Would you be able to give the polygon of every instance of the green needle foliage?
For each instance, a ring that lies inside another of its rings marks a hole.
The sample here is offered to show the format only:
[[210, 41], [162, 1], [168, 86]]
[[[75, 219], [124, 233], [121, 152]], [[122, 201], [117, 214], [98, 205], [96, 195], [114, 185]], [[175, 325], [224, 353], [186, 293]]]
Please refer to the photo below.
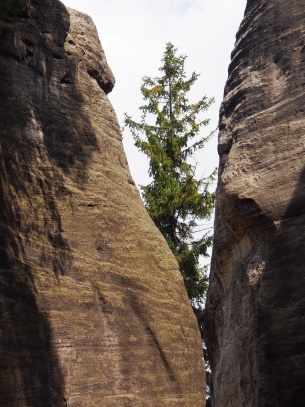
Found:
[[149, 174], [152, 179], [152, 183], [141, 187], [142, 196], [146, 207], [152, 219], [165, 238], [177, 260], [182, 274], [190, 301], [198, 317], [203, 304], [203, 299], [207, 286], [206, 270], [199, 265], [199, 256], [208, 256], [207, 249], [212, 245], [212, 236], [206, 231], [198, 238], [198, 221], [210, 219], [214, 206], [215, 195], [208, 190], [210, 183], [214, 178], [215, 172], [207, 178], [196, 178], [195, 171], [197, 167], [189, 161], [196, 151], [202, 149], [211, 136], [200, 137], [200, 130], [209, 123], [209, 119], [198, 118], [215, 100], [205, 96], [196, 103], [189, 103], [187, 95], [199, 75], [194, 72], [189, 78], [186, 77], [185, 68], [186, 55], [176, 56], [177, 50], [171, 43], [167, 43], [162, 60], [163, 65], [159, 69], [162, 76], [154, 78], [144, 77], [141, 90], [145, 104], [140, 107], [142, 114], [140, 123], [136, 122], [129, 116], [125, 114], [125, 126], [129, 128], [135, 141], [135, 145], [149, 158]]

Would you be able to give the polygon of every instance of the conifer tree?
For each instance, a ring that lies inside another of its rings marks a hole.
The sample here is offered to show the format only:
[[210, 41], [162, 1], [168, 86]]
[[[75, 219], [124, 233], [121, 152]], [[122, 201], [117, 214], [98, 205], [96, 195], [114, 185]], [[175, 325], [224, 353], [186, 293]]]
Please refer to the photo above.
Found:
[[136, 122], [129, 116], [125, 114], [125, 126], [129, 128], [139, 150], [146, 154], [149, 160], [149, 174], [152, 179], [150, 184], [140, 187], [145, 205], [153, 221], [163, 235], [176, 258], [183, 277], [189, 298], [200, 323], [199, 315], [202, 308], [203, 298], [207, 285], [206, 269], [199, 264], [200, 256], [207, 256], [207, 249], [212, 243], [212, 236], [206, 231], [200, 235], [198, 222], [210, 219], [214, 206], [214, 193], [209, 192], [209, 186], [216, 172], [205, 178], [196, 178], [196, 167], [192, 162], [192, 157], [196, 151], [202, 149], [211, 136], [200, 137], [201, 128], [209, 124], [209, 119], [201, 118], [201, 114], [208, 109], [214, 100], [205, 96], [196, 103], [190, 103], [187, 97], [192, 86], [200, 76], [194, 72], [188, 79], [185, 70], [186, 55], [177, 56], [177, 50], [171, 43], [167, 43], [160, 68], [161, 76], [153, 78], [144, 76], [141, 91], [145, 104], [140, 107], [142, 114], [140, 122]]

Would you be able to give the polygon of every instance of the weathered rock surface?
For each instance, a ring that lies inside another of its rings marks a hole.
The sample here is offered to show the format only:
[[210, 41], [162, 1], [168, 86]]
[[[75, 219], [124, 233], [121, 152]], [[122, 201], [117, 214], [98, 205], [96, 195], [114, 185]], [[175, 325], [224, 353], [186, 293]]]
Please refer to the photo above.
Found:
[[175, 261], [164, 240], [148, 217], [129, 172], [122, 146], [119, 126], [113, 109], [106, 95], [114, 86], [114, 78], [108, 66], [91, 19], [73, 10], [68, 12], [58, 0], [1, 0], [0, 9], [0, 209], [0, 405], [6, 407], [115, 406], [150, 407], [205, 406], [204, 371], [200, 335]]
[[249, 406], [300, 407], [305, 405], [305, 346], [305, 233], [305, 177], [304, 162], [305, 140], [305, 95], [304, 91], [305, 61], [305, 0], [248, 0], [244, 19], [238, 32], [220, 114], [220, 127], [219, 146], [220, 162], [214, 247], [207, 307], [206, 327], [208, 347], [213, 370], [212, 381], [213, 407]]

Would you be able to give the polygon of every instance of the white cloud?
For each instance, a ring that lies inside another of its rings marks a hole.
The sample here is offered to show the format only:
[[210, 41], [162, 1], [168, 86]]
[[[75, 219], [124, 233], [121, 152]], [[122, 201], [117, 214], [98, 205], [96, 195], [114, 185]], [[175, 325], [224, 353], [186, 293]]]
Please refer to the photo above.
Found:
[[[236, 33], [243, 16], [246, 0], [115, 0], [108, 1], [86, 0], [62, 0], [65, 5], [87, 13], [92, 17], [97, 27], [102, 45], [105, 51], [108, 62], [116, 78], [116, 86], [109, 97], [116, 111], [121, 125], [123, 120], [123, 113], [126, 112], [136, 118], [138, 117], [138, 108], [142, 103], [140, 91], [141, 80], [142, 76], [157, 76], [161, 58], [165, 47], [165, 43], [170, 41], [179, 49], [179, 53], [188, 55], [187, 69], [201, 74], [200, 78], [195, 85], [193, 95], [197, 100], [205, 94], [216, 98], [216, 104], [207, 112], [207, 117], [211, 117], [211, 128], [216, 128], [218, 121], [218, 112], [222, 97], [231, 52], [233, 48]], [[147, 162], [137, 151], [129, 134], [124, 134], [124, 144], [132, 174], [136, 182], [141, 184], [147, 182]], [[207, 173], [218, 164], [218, 159], [216, 149], [216, 139], [199, 158], [201, 170]]]

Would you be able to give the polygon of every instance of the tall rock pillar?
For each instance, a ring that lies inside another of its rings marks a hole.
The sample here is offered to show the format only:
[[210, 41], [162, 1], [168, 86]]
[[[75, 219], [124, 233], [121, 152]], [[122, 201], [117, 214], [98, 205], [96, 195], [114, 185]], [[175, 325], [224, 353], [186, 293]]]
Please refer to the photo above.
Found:
[[305, 0], [248, 0], [243, 21], [238, 32], [220, 114], [219, 156], [220, 161], [212, 268], [207, 304], [206, 326], [208, 349], [213, 370], [211, 387], [213, 407], [290, 407], [305, 406], [305, 346], [305, 152]]
[[200, 334], [176, 262], [165, 241], [148, 216], [129, 172], [116, 116], [107, 96], [114, 84], [114, 78], [109, 68], [94, 25], [90, 17], [66, 8], [58, 0], [0, 0], [0, 320], [0, 407], [196, 407], [205, 405], [205, 377]]

